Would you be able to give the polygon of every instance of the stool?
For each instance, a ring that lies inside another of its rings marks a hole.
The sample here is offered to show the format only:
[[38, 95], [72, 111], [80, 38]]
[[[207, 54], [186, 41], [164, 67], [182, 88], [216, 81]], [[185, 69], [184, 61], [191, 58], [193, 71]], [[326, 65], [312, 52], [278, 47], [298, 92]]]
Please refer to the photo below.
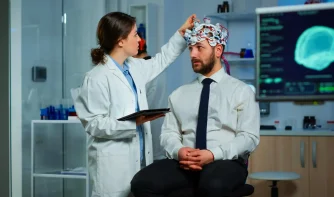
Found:
[[278, 191], [277, 182], [280, 181], [288, 181], [295, 180], [300, 178], [300, 175], [296, 173], [292, 172], [289, 172], [269, 171], [267, 172], [259, 172], [253, 173], [249, 175], [249, 178], [253, 179], [262, 180], [272, 181], [271, 190], [271, 197], [278, 197]]
[[[254, 191], [254, 187], [251, 185], [245, 184], [237, 189], [231, 193], [228, 197], [241, 197], [248, 196], [252, 195]], [[168, 195], [168, 197], [195, 197], [193, 188], [184, 188], [186, 189], [181, 189], [173, 192]]]

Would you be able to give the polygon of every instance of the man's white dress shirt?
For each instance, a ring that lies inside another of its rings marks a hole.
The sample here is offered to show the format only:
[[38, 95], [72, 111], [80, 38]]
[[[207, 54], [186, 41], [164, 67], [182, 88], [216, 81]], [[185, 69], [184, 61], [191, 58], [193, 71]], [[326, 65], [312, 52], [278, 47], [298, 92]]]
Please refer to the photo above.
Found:
[[[246, 159], [248, 154], [252, 152], [256, 148], [259, 143], [260, 117], [259, 108], [258, 104], [255, 100], [254, 93], [248, 85], [241, 81], [226, 74], [223, 68], [210, 77], [214, 81], [210, 86], [210, 94], [208, 112], [207, 135], [207, 149], [213, 153], [215, 160], [231, 160], [240, 157]], [[180, 148], [185, 147], [195, 148], [196, 132], [198, 114], [201, 91], [203, 86], [201, 82], [207, 77], [199, 74], [198, 78], [189, 84], [184, 85], [175, 90], [169, 97], [168, 104], [172, 112], [166, 114], [160, 138], [161, 145], [166, 149], [168, 159], [169, 158], [178, 160], [178, 152]]]

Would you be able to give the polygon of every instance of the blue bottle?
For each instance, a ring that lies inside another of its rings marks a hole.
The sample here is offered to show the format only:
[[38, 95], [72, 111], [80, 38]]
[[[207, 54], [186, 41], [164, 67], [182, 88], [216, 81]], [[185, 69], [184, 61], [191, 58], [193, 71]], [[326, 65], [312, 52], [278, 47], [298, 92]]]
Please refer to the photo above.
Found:
[[254, 58], [254, 56], [252, 48], [250, 43], [248, 43], [248, 46], [245, 51], [244, 58]]
[[41, 120], [47, 120], [48, 118], [48, 113], [46, 112], [48, 112], [47, 108], [41, 108], [40, 111], [40, 116]]
[[138, 28], [137, 31], [141, 38], [145, 39], [146, 41], [146, 29], [143, 23], [140, 23]]

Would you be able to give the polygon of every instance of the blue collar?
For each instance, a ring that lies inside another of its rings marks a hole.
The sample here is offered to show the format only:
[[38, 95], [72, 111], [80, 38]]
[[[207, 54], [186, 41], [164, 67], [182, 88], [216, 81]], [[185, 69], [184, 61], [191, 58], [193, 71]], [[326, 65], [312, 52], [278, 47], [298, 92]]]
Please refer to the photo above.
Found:
[[123, 67], [110, 56], [109, 56], [111, 59], [116, 65], [120, 70], [120, 72], [121, 70], [123, 74], [125, 74], [129, 72], [129, 67], [124, 61]]

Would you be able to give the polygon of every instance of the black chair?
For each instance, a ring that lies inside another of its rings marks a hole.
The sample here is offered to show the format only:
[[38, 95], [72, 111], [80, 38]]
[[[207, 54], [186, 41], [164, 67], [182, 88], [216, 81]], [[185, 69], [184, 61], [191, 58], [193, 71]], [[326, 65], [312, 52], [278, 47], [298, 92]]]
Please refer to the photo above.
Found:
[[241, 197], [248, 196], [252, 195], [254, 191], [254, 187], [252, 185], [246, 184], [242, 186], [236, 190], [232, 192], [229, 196], [230, 197]]
[[[245, 184], [231, 193], [228, 197], [241, 197], [248, 196], [252, 195], [254, 191], [254, 187], [252, 185], [246, 184]], [[184, 188], [186, 189], [177, 190], [169, 194], [168, 197], [195, 197], [194, 192], [195, 191], [191, 188]]]

